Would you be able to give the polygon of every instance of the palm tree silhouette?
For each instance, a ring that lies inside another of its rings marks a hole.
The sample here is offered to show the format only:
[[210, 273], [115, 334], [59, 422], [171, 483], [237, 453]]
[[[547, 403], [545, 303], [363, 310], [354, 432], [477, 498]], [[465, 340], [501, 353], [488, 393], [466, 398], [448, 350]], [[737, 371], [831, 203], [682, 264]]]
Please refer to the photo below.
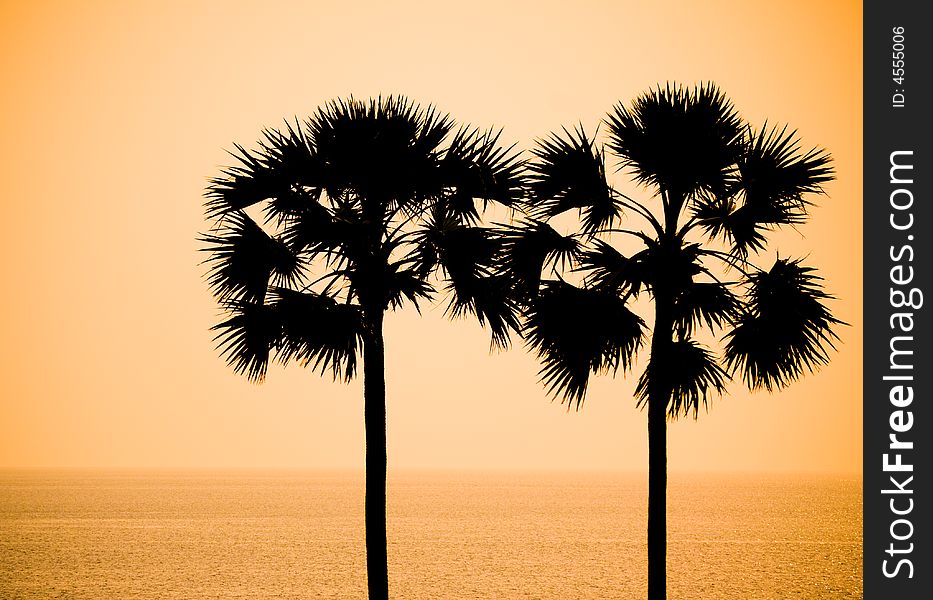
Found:
[[[226, 169], [208, 185], [206, 209], [214, 227], [201, 238], [209, 266], [208, 282], [224, 313], [223, 321], [216, 325], [218, 348], [236, 372], [262, 382], [271, 358], [284, 364], [293, 361], [347, 381], [356, 376], [358, 353], [363, 357], [366, 451], [366, 543], [369, 598], [388, 598], [386, 534], [386, 440], [383, 320], [385, 311], [434, 297], [440, 289], [449, 293], [448, 316], [472, 314], [491, 329], [493, 345], [506, 346], [510, 329], [517, 326], [516, 306], [509, 296], [507, 280], [492, 271], [501, 249], [491, 229], [480, 226], [480, 210], [491, 201], [510, 207], [522, 197], [521, 164], [514, 153], [497, 145], [499, 133], [462, 127], [454, 131], [454, 120], [431, 107], [421, 108], [401, 96], [363, 102], [352, 99], [329, 102], [302, 124], [288, 124], [284, 131], [265, 130], [257, 151], [236, 147], [238, 165]], [[247, 209], [261, 203], [263, 219], [251, 217]]]
[[[648, 335], [646, 323], [628, 304], [645, 292], [654, 305], [648, 362], [635, 389], [638, 407], [647, 409], [649, 449], [648, 548], [648, 598], [654, 600], [666, 598], [666, 420], [697, 413], [701, 403], [706, 409], [712, 395], [723, 392], [734, 373], [751, 389], [776, 390], [825, 363], [837, 337], [830, 328], [841, 323], [825, 308], [820, 276], [797, 260], [778, 257], [767, 271], [753, 266], [750, 256], [764, 249], [768, 232], [780, 226], [801, 224], [807, 216], [807, 195], [822, 192], [821, 185], [833, 178], [829, 155], [821, 149], [802, 151], [794, 132], [775, 127], [752, 128], [739, 117], [732, 104], [713, 83], [687, 89], [671, 84], [636, 97], [630, 108], [618, 103], [605, 121], [609, 133], [608, 148], [650, 198], [641, 201], [617, 191], [606, 178], [606, 153], [581, 127], [556, 133], [538, 142], [530, 166], [530, 216], [519, 224], [504, 227], [503, 273], [511, 279], [517, 299], [523, 306], [522, 334], [542, 362], [541, 376], [550, 393], [580, 408], [590, 374], [629, 370]], [[573, 209], [579, 210], [579, 233], [559, 234], [549, 220]], [[721, 331], [724, 350], [721, 359], [697, 339], [698, 330]], [[612, 244], [626, 241], [640, 249], [625, 254]], [[636, 221], [633, 228], [620, 227], [624, 216]]]

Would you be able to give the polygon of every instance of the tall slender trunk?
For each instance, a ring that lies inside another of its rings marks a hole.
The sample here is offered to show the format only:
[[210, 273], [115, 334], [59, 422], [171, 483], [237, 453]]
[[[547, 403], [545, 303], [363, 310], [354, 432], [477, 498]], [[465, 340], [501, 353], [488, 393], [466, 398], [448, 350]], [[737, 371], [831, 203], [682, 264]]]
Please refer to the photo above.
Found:
[[385, 354], [383, 338], [383, 311], [376, 309], [365, 314], [366, 322], [364, 344], [364, 401], [366, 486], [365, 507], [366, 551], [369, 600], [388, 600], [387, 542], [386, 531], [386, 482], [387, 464], [386, 441], [385, 374]]
[[666, 426], [666, 405], [653, 398], [649, 400], [648, 413], [649, 465], [648, 504], [648, 600], [666, 600], [666, 535], [667, 531], [666, 516], [667, 463], [666, 448], [667, 431]]
[[667, 524], [666, 520], [667, 464], [667, 429], [666, 425], [667, 407], [671, 391], [668, 379], [667, 369], [672, 367], [669, 362], [668, 355], [673, 333], [672, 303], [665, 293], [656, 294], [655, 303], [656, 314], [651, 347], [649, 382], [648, 415], [649, 475], [648, 490], [648, 600], [666, 600], [666, 586]]

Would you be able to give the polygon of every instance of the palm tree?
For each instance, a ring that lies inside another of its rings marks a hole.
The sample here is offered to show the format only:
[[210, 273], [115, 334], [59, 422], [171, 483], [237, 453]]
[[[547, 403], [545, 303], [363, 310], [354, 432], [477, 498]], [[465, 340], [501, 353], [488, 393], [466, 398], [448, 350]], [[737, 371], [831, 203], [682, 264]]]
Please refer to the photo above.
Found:
[[[530, 211], [523, 223], [504, 227], [503, 273], [511, 279], [515, 296], [523, 307], [522, 334], [542, 362], [540, 377], [551, 393], [580, 408], [590, 374], [629, 370], [649, 335], [646, 322], [630, 304], [645, 293], [654, 307], [648, 360], [635, 389], [638, 407], [647, 409], [649, 449], [648, 552], [648, 598], [654, 600], [666, 598], [666, 420], [696, 414], [738, 374], [750, 389], [776, 390], [827, 362], [836, 337], [830, 327], [840, 324], [822, 302], [828, 298], [814, 270], [797, 260], [778, 257], [769, 269], [756, 268], [751, 259], [765, 248], [767, 233], [781, 226], [802, 224], [808, 214], [809, 195], [822, 192], [821, 185], [833, 178], [829, 155], [819, 148], [803, 152], [794, 132], [775, 127], [752, 128], [739, 117], [732, 104], [713, 83], [689, 89], [669, 84], [636, 97], [630, 108], [618, 103], [606, 120], [609, 151], [647, 194], [643, 201], [617, 191], [606, 179], [606, 152], [580, 127], [555, 133], [538, 143], [529, 167]], [[579, 232], [562, 236], [550, 220], [574, 209], [579, 213]], [[701, 328], [721, 335], [724, 351], [721, 357], [698, 341]], [[626, 244], [636, 249], [626, 253], [618, 249]]]
[[386, 441], [383, 319], [387, 310], [433, 298], [439, 291], [449, 292], [448, 316], [472, 314], [491, 329], [493, 345], [506, 346], [509, 329], [517, 326], [516, 306], [507, 293], [507, 281], [492, 271], [501, 249], [491, 229], [479, 225], [480, 211], [489, 201], [512, 207], [522, 196], [521, 164], [514, 153], [498, 146], [498, 133], [456, 126], [450, 117], [391, 96], [366, 103], [352, 99], [329, 102], [302, 124], [288, 124], [283, 131], [268, 129], [254, 152], [237, 145], [237, 165], [226, 169], [208, 185], [206, 208], [214, 227], [202, 237], [209, 267], [208, 282], [225, 315], [216, 327], [218, 348], [234, 370], [254, 381], [263, 381], [270, 360], [298, 363], [349, 382], [357, 373], [358, 354], [363, 357], [366, 451], [366, 543], [369, 598], [388, 598], [386, 534]]

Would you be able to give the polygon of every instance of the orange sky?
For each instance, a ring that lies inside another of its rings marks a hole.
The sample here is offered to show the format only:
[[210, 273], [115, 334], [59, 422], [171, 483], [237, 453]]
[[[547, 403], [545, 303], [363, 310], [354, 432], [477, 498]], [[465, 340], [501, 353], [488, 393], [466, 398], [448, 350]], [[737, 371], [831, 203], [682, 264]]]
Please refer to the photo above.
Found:
[[[807, 225], [779, 237], [781, 255], [804, 255], [826, 275], [838, 317], [852, 324], [830, 366], [777, 395], [745, 393], [737, 384], [701, 418], [672, 424], [669, 467], [676, 470], [821, 470], [857, 472], [861, 463], [861, 106], [861, 5], [856, 2], [499, 2], [448, 3], [412, 2], [56, 2], [0, 4], [0, 183], [6, 230], [0, 238], [0, 278], [4, 309], [0, 315], [0, 467], [67, 466], [158, 467], [363, 467], [362, 384], [339, 385], [298, 368], [273, 368], [262, 387], [234, 375], [217, 356], [208, 330], [218, 315], [204, 282], [196, 235], [205, 229], [201, 196], [207, 178], [216, 175], [234, 141], [250, 145], [263, 127], [308, 114], [332, 97], [401, 93], [449, 112], [462, 123], [504, 126], [503, 138], [524, 148], [553, 129], [581, 121], [591, 129], [616, 101], [628, 100], [659, 82], [715, 80], [751, 123], [785, 122], [798, 129], [806, 146], [821, 145], [834, 154], [837, 176]], [[537, 381], [535, 360], [519, 348], [490, 357], [487, 335], [471, 322], [445, 323], [440, 305], [419, 318], [414, 311], [394, 314], [386, 321], [389, 467], [476, 468], [647, 469], [645, 418], [630, 398], [635, 380], [595, 379], [580, 413], [548, 400]]]

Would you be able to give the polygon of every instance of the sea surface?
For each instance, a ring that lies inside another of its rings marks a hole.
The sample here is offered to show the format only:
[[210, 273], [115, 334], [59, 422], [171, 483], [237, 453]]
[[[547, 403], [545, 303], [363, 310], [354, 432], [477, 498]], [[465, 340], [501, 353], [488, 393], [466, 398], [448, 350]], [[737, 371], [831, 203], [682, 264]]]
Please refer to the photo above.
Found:
[[[262, 599], [365, 598], [362, 472], [178, 472], [0, 471], [0, 599]], [[645, 598], [646, 589], [646, 478], [644, 474], [564, 473], [390, 472], [388, 518], [390, 588], [394, 599], [584, 599]], [[671, 474], [669, 481], [669, 599], [860, 599], [862, 594], [861, 481], [853, 476]]]

